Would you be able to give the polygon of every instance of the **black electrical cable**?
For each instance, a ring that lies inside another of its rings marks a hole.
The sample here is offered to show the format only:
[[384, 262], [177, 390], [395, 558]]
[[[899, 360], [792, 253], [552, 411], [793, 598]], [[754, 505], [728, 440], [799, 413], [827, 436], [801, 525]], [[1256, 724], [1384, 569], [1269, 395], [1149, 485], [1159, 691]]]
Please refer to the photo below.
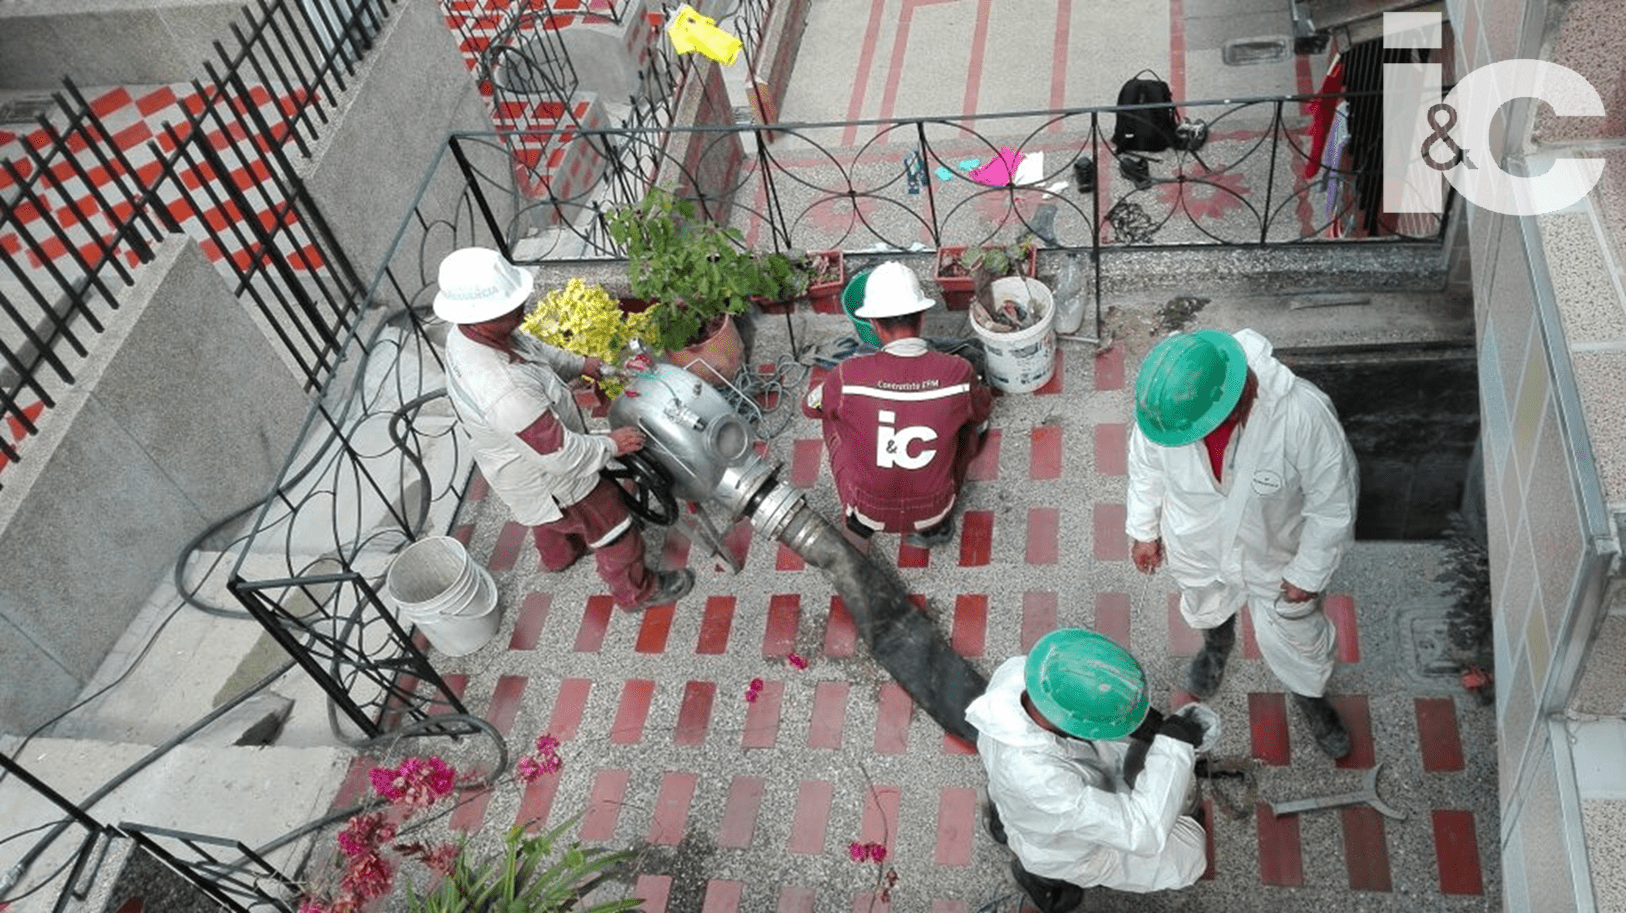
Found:
[[[212, 524], [184, 545], [172, 568], [172, 580], [181, 599], [188, 605], [213, 616], [237, 619], [251, 618], [245, 610], [225, 608], [208, 603], [196, 597], [196, 589], [185, 581], [189, 557], [202, 550], [203, 543], [246, 516], [260, 510], [277, 495], [275, 490]], [[362, 359], [340, 401], [341, 407], [331, 424], [343, 426], [359, 399], [358, 395], [368, 376], [367, 366], [380, 336], [412, 317], [412, 308], [407, 308], [381, 321], [373, 329], [362, 346]], [[296, 485], [323, 464], [323, 458], [340, 438], [337, 434], [327, 436], [297, 471], [285, 479], [280, 479], [279, 491]], [[395, 433], [396, 422], [401, 415], [444, 393], [444, 389], [421, 395], [398, 408], [392, 415], [390, 426], [392, 440], [401, 445]], [[414, 464], [421, 474], [428, 475], [421, 462], [414, 459]], [[208, 571], [213, 570], [228, 554], [225, 550]]]
[[[146, 656], [156, 642], [157, 638], [172, 620], [176, 617], [183, 606], [178, 605], [159, 624], [137, 655], [120, 675], [101, 688], [45, 721], [25, 735], [11, 756], [13, 760], [20, 762], [20, 757], [29, 742], [46, 729], [65, 718], [70, 714], [95, 700], [127, 678]], [[9, 776], [8, 772], [0, 770], [0, 784]]]
[[[52, 725], [95, 700], [126, 679], [150, 652], [161, 633], [183, 608], [189, 606], [221, 618], [249, 619], [247, 611], [227, 609], [201, 601], [184, 579], [188, 558], [202, 549], [204, 542], [253, 512], [260, 510], [275, 496], [273, 492], [214, 523], [188, 541], [173, 564], [172, 578], [181, 602], [157, 626], [128, 667], [105, 686], [39, 725], [24, 737], [12, 757], [17, 760], [31, 740]], [[291, 660], [151, 751], [98, 788], [79, 807], [86, 810], [163, 755], [294, 668], [296, 663]], [[362, 350], [365, 354], [345, 393], [335, 424], [342, 424], [358, 400], [357, 394], [369, 373], [364, 369], [380, 336], [401, 321], [413, 318], [411, 307], [382, 320], [368, 336]], [[5, 889], [15, 885], [41, 853], [73, 823], [70, 818], [1, 838], [0, 844], [51, 826], [51, 831], [24, 854], [5, 876]], [[413, 398], [392, 413], [389, 431], [393, 443], [405, 450], [397, 425], [405, 414], [446, 393], [442, 388]], [[338, 434], [327, 437], [296, 473], [281, 482], [283, 487], [298, 483], [318, 467], [327, 451], [339, 440]], [[16, 898], [0, 898], [0, 903], [10, 903], [30, 895], [55, 879], [66, 863], [35, 888]], [[349, 741], [337, 728], [331, 701], [327, 702], [331, 727], [337, 737]], [[408, 457], [421, 476], [427, 477], [427, 470], [415, 454]], [[427, 504], [420, 509], [419, 525], [427, 521]], [[489, 723], [472, 717], [478, 726], [490, 730]], [[502, 757], [506, 764], [506, 746], [501, 746]], [[443, 723], [449, 718], [443, 714], [436, 722]], [[501, 737], [490, 731], [500, 746]], [[0, 770], [0, 783], [7, 775]], [[332, 823], [325, 818], [320, 823]]]
[[[156, 747], [117, 774], [79, 803], [78, 807], [85, 812], [137, 773], [294, 668], [295, 663], [290, 660], [261, 680], [215, 708], [198, 720]], [[22, 856], [6, 876], [13, 885], [22, 876], [43, 851], [73, 823], [65, 818]], [[156, 640], [156, 636], [148, 642], [148, 649]], [[178, 613], [179, 606], [170, 617]]]

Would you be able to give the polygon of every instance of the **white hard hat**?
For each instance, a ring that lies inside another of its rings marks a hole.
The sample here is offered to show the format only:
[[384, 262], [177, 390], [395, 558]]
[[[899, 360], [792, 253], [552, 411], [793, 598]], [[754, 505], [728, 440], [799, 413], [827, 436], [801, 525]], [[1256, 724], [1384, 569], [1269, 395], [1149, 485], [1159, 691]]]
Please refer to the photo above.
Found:
[[507, 314], [528, 301], [533, 289], [533, 277], [528, 271], [519, 269], [494, 250], [476, 247], [455, 250], [441, 261], [438, 274], [439, 289], [433, 301], [433, 310], [437, 317], [454, 324], [481, 323]]
[[862, 305], [853, 312], [854, 316], [865, 319], [902, 316], [928, 310], [935, 302], [923, 293], [919, 279], [915, 272], [898, 261], [888, 261], [874, 268], [867, 276]]

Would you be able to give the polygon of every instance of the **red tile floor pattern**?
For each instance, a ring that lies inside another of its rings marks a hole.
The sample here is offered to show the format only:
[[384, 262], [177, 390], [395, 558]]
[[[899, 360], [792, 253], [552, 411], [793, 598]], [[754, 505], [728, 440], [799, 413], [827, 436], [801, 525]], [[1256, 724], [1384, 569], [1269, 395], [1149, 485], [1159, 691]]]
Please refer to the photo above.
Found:
[[[111, 211], [103, 211], [94, 194], [103, 192], [109, 200], [123, 200], [127, 194], [117, 187], [151, 187], [163, 171], [149, 144], [155, 143], [166, 156], [176, 145], [163, 126], [170, 123], [182, 137], [187, 134], [186, 115], [201, 109], [203, 103], [191, 86], [185, 83], [142, 88], [134, 95], [129, 87], [114, 87], [88, 100], [105, 126], [108, 140], [128, 162], [102, 166], [82, 142], [68, 142], [85, 174], [81, 178], [73, 162], [60, 157], [47, 174], [37, 175], [28, 149], [45, 150], [52, 141], [43, 127], [24, 132], [0, 131], [0, 162], [9, 162], [49, 207], [64, 236], [56, 236], [38, 222], [45, 214], [35, 204], [18, 205], [6, 230], [0, 232], [0, 247], [25, 255], [19, 259], [25, 269], [44, 270], [67, 258], [70, 245], [92, 264], [101, 258], [101, 246], [111, 241], [115, 225], [129, 216], [129, 204], [115, 204]], [[226, 269], [225, 260], [242, 270], [253, 264], [257, 253], [242, 242], [250, 236], [233, 232], [228, 225], [250, 217], [269, 227], [280, 220], [292, 226], [297, 253], [292, 262], [296, 270], [319, 266], [323, 258], [309, 235], [278, 212], [284, 201], [264, 160], [245, 162], [225, 176], [206, 166], [185, 169], [177, 176], [188, 189], [213, 185], [191, 199], [221, 201], [203, 210], [194, 210], [170, 190], [161, 199], [188, 234], [197, 239], [208, 257]], [[237, 139], [261, 149], [282, 141], [280, 117], [303, 107], [309, 100], [300, 94], [278, 94], [262, 86], [251, 86], [248, 97], [226, 99], [239, 114], [256, 107], [273, 126], [273, 135], [256, 135], [241, 125], [254, 123], [250, 117], [230, 124], [224, 135], [204, 121], [204, 138], [217, 149], [226, 150]], [[256, 208], [250, 213], [239, 212], [225, 188], [228, 182]], [[0, 195], [8, 195], [17, 181], [8, 168], [0, 167]], [[139, 262], [127, 246], [122, 252], [129, 266]], [[210, 227], [226, 246], [210, 239]]]
[[[974, 748], [948, 735], [910, 739], [910, 722], [919, 716], [910, 696], [891, 680], [857, 687], [797, 667], [793, 653], [811, 662], [846, 661], [863, 651], [842, 599], [796, 592], [802, 564], [785, 561], [783, 549], [771, 566], [784, 587], [765, 596], [715, 595], [683, 602], [677, 611], [699, 617], [680, 627], [671, 611], [620, 614], [601, 593], [567, 606], [553, 593], [523, 595], [509, 650], [534, 654], [545, 643], [562, 643], [622, 671], [596, 680], [569, 677], [553, 688], [517, 675], [501, 676], [486, 707], [468, 703], [503, 728], [511, 725], [522, 702], [565, 744], [578, 740], [589, 703], [614, 717], [607, 740], [619, 750], [650, 744], [668, 750], [654, 776], [655, 799], [640, 806], [624, 801], [635, 775], [613, 752], [576, 751], [577, 777], [591, 783], [580, 836], [592, 842], [634, 832], [653, 845], [673, 845], [694, 825], [700, 808], [721, 809], [710, 838], [718, 848], [762, 852], [765, 834], [780, 834], [767, 852], [845, 857], [849, 842], [873, 842], [897, 852], [897, 836], [927, 828], [929, 865], [961, 870], [976, 857], [981, 772], [970, 764], [962, 782], [932, 784], [924, 797], [916, 784], [879, 779], [854, 792], [837, 771], [805, 770], [786, 785], [747, 769], [719, 778], [705, 774], [697, 759], [708, 744], [829, 756], [855, 751], [877, 758], [931, 752], [947, 760], [974, 754]], [[1101, 561], [1128, 561], [1108, 540], [1122, 541], [1122, 504], [1106, 501], [1088, 504], [1095, 544], [1061, 543], [1061, 511], [1036, 506], [1013, 513], [966, 512], [957, 539], [928, 560], [987, 582], [981, 591], [959, 592], [936, 609], [955, 649], [987, 666], [990, 625], [1015, 623], [1022, 650], [1080, 610], [1073, 594], [1038, 588], [1007, 594], [987, 575], [995, 561], [996, 532], [1021, 538], [1000, 552], [1037, 566], [1087, 548]], [[1329, 827], [1340, 840], [1339, 881], [1353, 891], [1393, 895], [1402, 870], [1394, 856], [1396, 825], [1366, 807], [1345, 808], [1314, 822], [1274, 815], [1262, 797], [1243, 815], [1253, 849], [1247, 877], [1266, 888], [1307, 888], [1323, 860], [1306, 858], [1309, 830]], [[1473, 897], [1485, 894], [1482, 854], [1475, 813], [1465, 808], [1413, 809], [1413, 818], [1423, 822], [1435, 856], [1430, 878], [1441, 895]], [[1313, 754], [1287, 694], [1276, 689], [1243, 694], [1248, 753], [1266, 772]], [[1466, 767], [1458, 703], [1448, 696], [1407, 700], [1403, 725], [1411, 728], [1410, 752], [1429, 776], [1458, 776]], [[1097, 629], [1126, 644], [1130, 638], [1132, 603], [1149, 598], [1166, 608], [1163, 647], [1171, 658], [1190, 657], [1203, 642], [1179, 614], [1177, 595], [1101, 591], [1081, 610]], [[641, 670], [660, 657], [734, 657], [771, 667], [750, 689], [697, 676], [666, 681]], [[773, 886], [776, 909], [885, 909], [874, 890], [824, 884]], [[1336, 768], [1369, 771], [1379, 758], [1373, 730], [1380, 695], [1335, 694], [1332, 698], [1350, 728], [1354, 749]], [[718, 878], [705, 883], [703, 910], [762, 909], [763, 885]], [[1325, 604], [1338, 630], [1340, 662], [1363, 662], [1354, 596], [1333, 592]], [[810, 438], [791, 442], [790, 476], [802, 486], [822, 485], [823, 446]], [[1049, 483], [1053, 458], [1047, 430], [1013, 455], [1028, 469], [1013, 484]], [[549, 820], [579, 809], [552, 808], [559, 778], [546, 777], [528, 787], [518, 820]], [[1121, 472], [1122, 426], [1099, 425], [1090, 473]], [[675, 894], [670, 875], [643, 875], [636, 884], [647, 910], [660, 913]], [[499, 528], [494, 543], [509, 566], [531, 562], [532, 546], [512, 530]], [[664, 550], [667, 565], [708, 560], [685, 540]], [[1002, 436], [995, 428], [979, 472], [997, 480]], [[1263, 663], [1245, 618], [1235, 663]], [[653, 706], [676, 706], [676, 723], [652, 725]], [[472, 829], [485, 806], [471, 804], [455, 824]], [[1097, 378], [1112, 381], [1121, 368], [1097, 358]], [[967, 910], [964, 900], [936, 899], [932, 911]], [[1215, 835], [1210, 831], [1208, 880], [1216, 878]], [[1173, 687], [1171, 707], [1190, 698]], [[1207, 799], [1208, 821], [1216, 822], [1214, 801]]]
[[[77, 163], [59, 158], [46, 175], [34, 176], [37, 166], [26, 150], [47, 148], [52, 141], [43, 127], [21, 132], [0, 131], [0, 163], [9, 162], [16, 172], [0, 165], [0, 196], [8, 193], [20, 178], [39, 192], [65, 234], [59, 236], [32, 224], [45, 214], [40, 206], [25, 200], [12, 214], [20, 226], [0, 231], [0, 247], [19, 257], [26, 269], [43, 270], [68, 261], [70, 246], [86, 261], [96, 263], [114, 236], [114, 226], [130, 215], [127, 202], [102, 212], [97, 193], [121, 201], [118, 183], [151, 186], [162, 171], [148, 144], [155, 144], [167, 156], [177, 145], [163, 126], [172, 123], [180, 136], [187, 135], [186, 114], [201, 111], [204, 103], [189, 84], [179, 83], [152, 87], [113, 87], [87, 101], [104, 125], [108, 139], [128, 161], [103, 165], [91, 154], [76, 155]], [[226, 175], [217, 175], [207, 166], [186, 169], [177, 176], [188, 189], [218, 185], [191, 199], [219, 201], [200, 211], [170, 193], [160, 200], [212, 261], [241, 270], [252, 267], [260, 255], [249, 234], [231, 231], [231, 225], [252, 217], [268, 227], [280, 221], [291, 229], [289, 264], [296, 270], [315, 269], [324, 262], [319, 248], [289, 212], [278, 215], [285, 202], [264, 159], [247, 160]], [[568, 110], [559, 99], [498, 100], [486, 79], [481, 86], [495, 130], [507, 138], [514, 155], [516, 179], [536, 193], [561, 180], [560, 196], [573, 197], [586, 187], [597, 160], [568, 141], [577, 125], [599, 127], [587, 102], [577, 102]], [[214, 129], [204, 120], [205, 140], [221, 151], [242, 140], [262, 150], [285, 139], [279, 115], [296, 111], [311, 100], [300, 92], [282, 94], [255, 84], [244, 98], [226, 98], [237, 116], [258, 107], [273, 126], [271, 135], [256, 135], [249, 117], [230, 121], [224, 129]], [[447, 26], [459, 39], [459, 49], [470, 72], [482, 73], [481, 56], [502, 26], [521, 5], [510, 0], [450, 0], [442, 5]], [[551, 0], [547, 29], [603, 21], [610, 0]], [[631, 52], [644, 56], [660, 34], [661, 15], [640, 2], [632, 12], [646, 27], [628, 29]], [[253, 204], [253, 212], [241, 212], [223, 187], [228, 181]], [[139, 262], [128, 246], [120, 252], [130, 266]], [[84, 142], [69, 142], [72, 152], [85, 153]]]
[[[679, 746], [697, 746], [738, 731], [744, 747], [771, 748], [788, 739], [804, 741], [807, 750], [839, 749], [848, 738], [872, 742], [876, 754], [905, 752], [912, 700], [895, 682], [882, 685], [874, 733], [850, 733], [850, 707], [861, 698], [845, 681], [817, 682], [807, 720], [784, 719], [784, 681], [767, 681], [753, 700], [719, 693], [715, 682], [688, 681], [672, 741]], [[768, 787], [762, 777], [736, 776], [725, 787], [703, 782], [697, 773], [680, 769], [663, 772], [656, 807], [636, 812], [621, 805], [632, 772], [612, 767], [595, 773], [580, 836], [586, 841], [607, 841], [615, 834], [620, 814], [649, 814], [647, 841], [662, 846], [680, 841], [697, 794], [727, 788], [722, 821], [714, 838], [719, 846], [739, 848], [751, 845]], [[1484, 892], [1472, 812], [1435, 808], [1431, 817], [1441, 893], [1474, 895]], [[1365, 891], [1392, 891], [1384, 819], [1367, 807], [1340, 810], [1349, 887]], [[1263, 801], [1255, 809], [1260, 884], [1297, 887], [1305, 883], [1298, 816], [1276, 817]], [[969, 865], [974, 831], [980, 824], [976, 781], [938, 792], [933, 865]], [[838, 851], [846, 836], [829, 834], [836, 784], [813, 778], [797, 784], [791, 835], [784, 851], [805, 856]], [[1289, 764], [1289, 699], [1281, 692], [1248, 694], [1248, 719], [1253, 757], [1270, 766]], [[1416, 701], [1420, 750], [1428, 770], [1461, 770], [1461, 746], [1451, 699], [1423, 698]], [[596, 685], [617, 692], [611, 743], [630, 746], [663, 735], [646, 731], [645, 722], [659, 686], [652, 680], [635, 678]], [[555, 692], [547, 731], [565, 743], [576, 737], [593, 682], [566, 678]], [[500, 676], [483, 714], [500, 732], [509, 733], [522, 703], [544, 699], [523, 675]], [[883, 843], [898, 825], [899, 787], [881, 784], [867, 791], [859, 842]], [[1334, 698], [1351, 729], [1356, 750], [1338, 766], [1365, 769], [1375, 762], [1365, 695], [1341, 695]], [[782, 635], [799, 624], [799, 596], [781, 593], [752, 618], [762, 619], [764, 653], [789, 652]], [[976, 645], [986, 623], [986, 594], [961, 594], [956, 612], [956, 641]], [[1028, 592], [1022, 597], [1024, 625], [1034, 637], [1056, 625], [1056, 593]], [[547, 821], [558, 777], [549, 775], [528, 786], [518, 820]], [[480, 827], [487, 805], [479, 796], [454, 811], [450, 827], [466, 833]], [[533, 608], [550, 604], [547, 594], [531, 593], [524, 602], [533, 609], [523, 641], [532, 643], [542, 627], [560, 616]], [[369, 760], [362, 757], [351, 770], [336, 805], [363, 789]], [[1097, 616], [1126, 611], [1123, 594], [1101, 594]], [[719, 628], [713, 623], [692, 646], [695, 653], [718, 649]], [[660, 890], [650, 889], [646, 910], [659, 911]], [[660, 877], [648, 876], [639, 883], [658, 887]], [[749, 631], [736, 631], [743, 641], [755, 640]], [[667, 644], [667, 649], [691, 650], [687, 644]], [[732, 601], [715, 596], [714, 605]]]

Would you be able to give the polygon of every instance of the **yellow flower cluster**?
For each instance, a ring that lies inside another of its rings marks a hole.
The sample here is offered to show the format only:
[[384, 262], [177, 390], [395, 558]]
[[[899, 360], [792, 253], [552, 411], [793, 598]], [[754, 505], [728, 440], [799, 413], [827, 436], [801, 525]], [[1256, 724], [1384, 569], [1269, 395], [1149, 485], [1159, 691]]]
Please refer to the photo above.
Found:
[[[607, 364], [620, 365], [632, 340], [645, 338], [653, 332], [650, 312], [631, 314], [622, 312], [617, 301], [601, 286], [572, 277], [564, 288], [547, 292], [521, 325], [521, 330], [547, 343], [580, 355], [597, 357]], [[611, 381], [603, 384], [612, 398], [621, 392], [622, 384]]]

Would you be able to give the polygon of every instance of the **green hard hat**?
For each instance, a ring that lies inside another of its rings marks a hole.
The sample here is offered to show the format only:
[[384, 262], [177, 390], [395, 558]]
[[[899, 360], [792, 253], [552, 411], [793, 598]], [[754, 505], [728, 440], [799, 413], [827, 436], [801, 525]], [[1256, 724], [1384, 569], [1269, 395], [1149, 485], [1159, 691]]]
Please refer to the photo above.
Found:
[[1247, 377], [1246, 356], [1240, 344], [1229, 333], [1207, 329], [1168, 337], [1150, 351], [1140, 367], [1135, 385], [1136, 417], [1139, 428], [1151, 442], [1165, 446], [1179, 446], [1199, 441], [1222, 423], [1240, 400]]
[[1084, 739], [1117, 739], [1135, 730], [1148, 714], [1149, 698], [1144, 671], [1128, 652], [1108, 637], [1086, 629], [1060, 629], [1047, 634], [1036, 643], [1025, 661], [1025, 682], [1028, 695], [1041, 714], [1065, 733]]

